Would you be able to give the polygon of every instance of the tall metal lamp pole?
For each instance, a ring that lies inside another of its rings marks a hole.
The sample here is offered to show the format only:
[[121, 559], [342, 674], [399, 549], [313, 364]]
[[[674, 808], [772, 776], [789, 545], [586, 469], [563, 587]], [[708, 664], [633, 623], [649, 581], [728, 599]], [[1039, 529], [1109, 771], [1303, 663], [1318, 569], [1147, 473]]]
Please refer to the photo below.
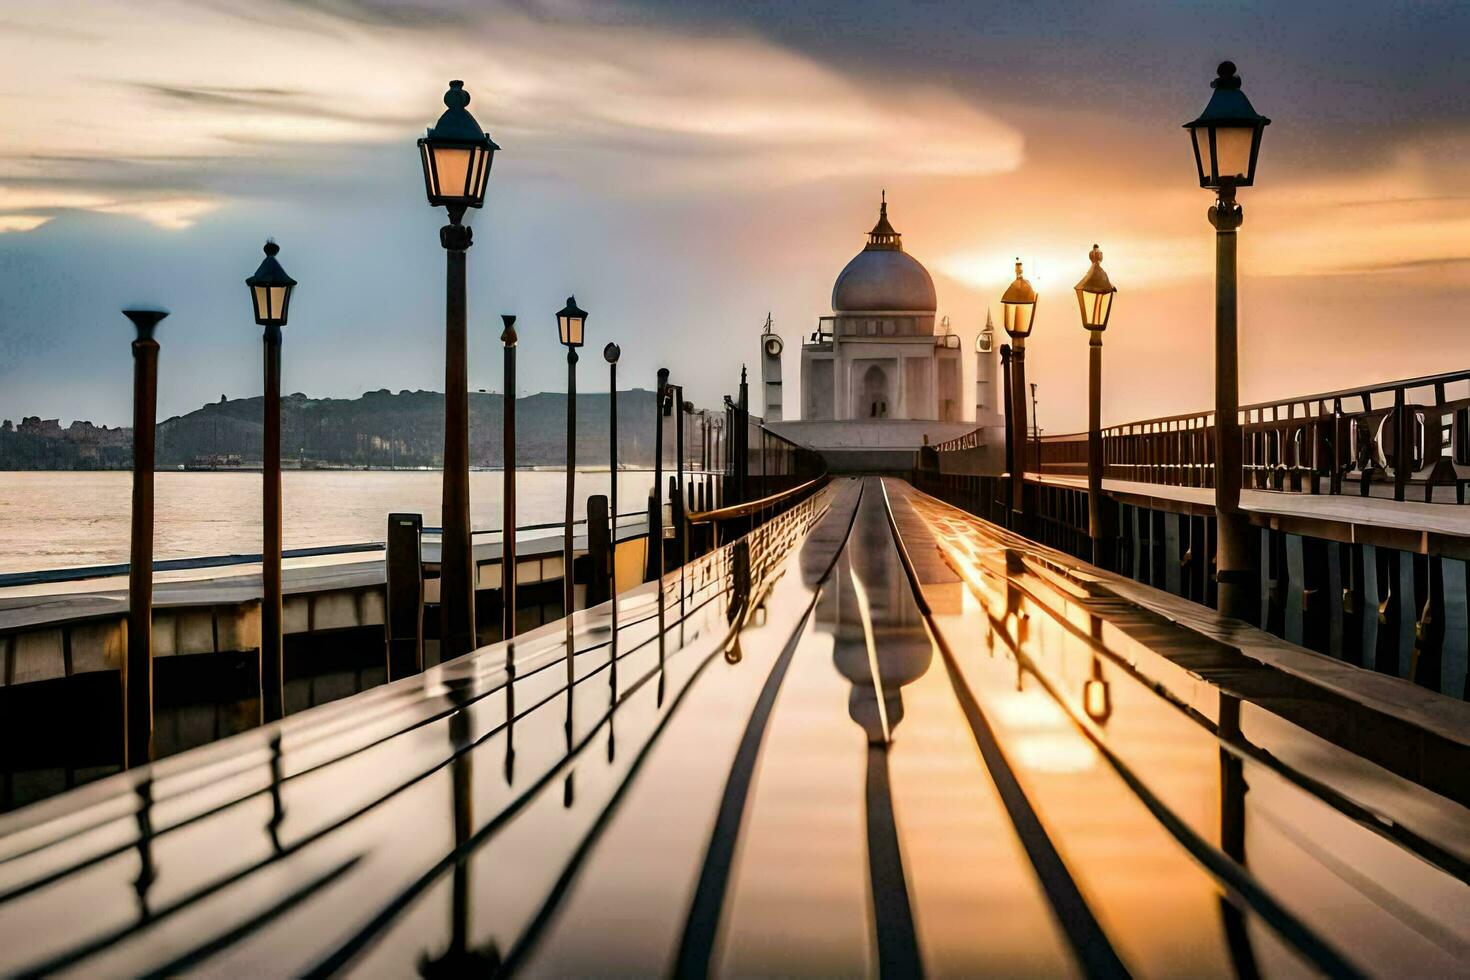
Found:
[[1095, 243], [1089, 254], [1091, 269], [1075, 287], [1083, 325], [1089, 335], [1089, 417], [1088, 440], [1088, 505], [1092, 563], [1105, 566], [1108, 557], [1105, 553], [1107, 540], [1106, 515], [1102, 486], [1104, 465], [1100, 415], [1103, 333], [1107, 326], [1116, 289], [1101, 266], [1102, 252]]
[[516, 375], [516, 351], [518, 339], [514, 327], [516, 315], [502, 315], [504, 326], [500, 339], [503, 346], [505, 392], [503, 398], [503, 505], [502, 528], [502, 639], [510, 639], [515, 636], [517, 600], [516, 590], [517, 550], [516, 534], [517, 522], [515, 443]]
[[151, 634], [154, 508], [155, 431], [159, 343], [154, 338], [155, 326], [169, 313], [156, 310], [123, 310], [137, 331], [132, 346], [134, 363], [133, 474], [129, 579], [129, 606], [126, 653], [121, 674], [124, 699], [124, 766], [130, 768], [151, 762], [153, 755], [152, 638]]
[[573, 540], [576, 446], [576, 365], [578, 361], [577, 349], [583, 345], [586, 313], [578, 307], [574, 297], [569, 296], [566, 305], [557, 315], [560, 342], [567, 348], [568, 381], [567, 398], [567, 438], [566, 487], [563, 546], [564, 610], [567, 626], [567, 677], [569, 690], [573, 680], [572, 617], [575, 607], [575, 598], [573, 568], [574, 559]]
[[441, 608], [440, 655], [442, 661], [470, 651], [476, 644], [474, 575], [469, 496], [469, 418], [467, 352], [466, 250], [472, 245], [472, 230], [462, 222], [467, 208], [482, 208], [488, 176], [497, 146], [465, 109], [471, 99], [460, 80], [453, 80], [443, 99], [447, 110], [419, 143], [429, 205], [446, 208], [450, 223], [440, 229], [440, 242], [446, 252], [445, 438], [443, 464], [440, 599]]
[[260, 651], [261, 711], [263, 721], [270, 722], [284, 717], [284, 656], [283, 651], [281, 433], [280, 403], [282, 327], [286, 325], [290, 302], [296, 281], [287, 274], [276, 257], [280, 246], [268, 241], [264, 247], [265, 257], [255, 273], [246, 280], [252, 302], [255, 322], [263, 327], [264, 387], [262, 461], [263, 493], [262, 593], [260, 617], [261, 641]]
[[1256, 576], [1250, 526], [1239, 505], [1242, 478], [1243, 448], [1239, 418], [1238, 315], [1237, 304], [1237, 233], [1244, 215], [1236, 200], [1236, 188], [1253, 185], [1262, 134], [1270, 120], [1256, 112], [1241, 89], [1241, 81], [1232, 61], [1219, 64], [1211, 98], [1201, 116], [1183, 125], [1190, 133], [1201, 187], [1214, 191], [1218, 198], [1207, 214], [1216, 232], [1216, 313], [1215, 500], [1217, 535], [1216, 576], [1220, 613], [1252, 622]]

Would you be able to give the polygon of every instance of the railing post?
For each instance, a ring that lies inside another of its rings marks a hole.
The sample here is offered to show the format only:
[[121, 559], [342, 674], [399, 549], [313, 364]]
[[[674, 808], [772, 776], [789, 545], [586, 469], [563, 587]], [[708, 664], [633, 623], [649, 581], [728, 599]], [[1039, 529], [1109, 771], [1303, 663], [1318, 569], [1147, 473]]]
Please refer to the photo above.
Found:
[[1400, 386], [1395, 389], [1394, 402], [1395, 434], [1394, 473], [1394, 501], [1405, 501], [1407, 483], [1412, 465], [1412, 449], [1410, 444], [1412, 428], [1406, 400], [1406, 389]]
[[386, 567], [386, 590], [387, 676], [390, 681], [420, 672], [423, 668], [423, 618], [422, 515], [413, 513], [393, 513], [388, 515], [385, 563]]
[[608, 600], [610, 594], [610, 564], [612, 544], [610, 534], [608, 497], [603, 495], [590, 495], [587, 500], [586, 507], [587, 549], [589, 569], [585, 594], [585, 607], [590, 608]]

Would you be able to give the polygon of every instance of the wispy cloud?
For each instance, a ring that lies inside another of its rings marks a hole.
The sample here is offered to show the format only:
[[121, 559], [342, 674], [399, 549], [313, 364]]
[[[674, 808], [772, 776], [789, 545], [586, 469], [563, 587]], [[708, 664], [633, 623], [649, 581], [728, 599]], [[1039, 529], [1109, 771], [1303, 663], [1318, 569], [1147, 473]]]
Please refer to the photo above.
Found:
[[[20, 29], [0, 43], [12, 85], [0, 95], [8, 124], [0, 142], [0, 187], [26, 181], [27, 206], [4, 211], [14, 229], [68, 209], [114, 210], [143, 216], [165, 227], [181, 227], [240, 191], [227, 178], [233, 161], [295, 173], [315, 162], [312, 147], [364, 147], [407, 141], [434, 119], [447, 74], [467, 78], [480, 122], [539, 172], [575, 181], [640, 180], [661, 186], [767, 186], [858, 175], [980, 175], [1012, 169], [1024, 158], [1021, 134], [983, 109], [939, 88], [860, 81], [755, 37], [677, 33], [651, 26], [609, 26], [552, 13], [543, 4], [429, 5], [362, 0], [136, 1], [124, 9], [71, 0], [26, 1], [15, 12]], [[92, 37], [85, 60], [76, 58], [76, 39], [44, 31], [54, 23], [83, 24]], [[190, 161], [212, 161], [216, 173], [187, 172]], [[142, 181], [116, 179], [127, 168]]]

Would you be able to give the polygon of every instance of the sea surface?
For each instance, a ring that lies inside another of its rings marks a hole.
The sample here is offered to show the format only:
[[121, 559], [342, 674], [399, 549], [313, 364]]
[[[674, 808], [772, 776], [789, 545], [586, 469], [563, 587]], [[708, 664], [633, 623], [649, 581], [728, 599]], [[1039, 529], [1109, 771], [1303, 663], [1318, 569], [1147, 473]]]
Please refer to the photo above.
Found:
[[[0, 573], [127, 562], [131, 504], [131, 473], [114, 472], [0, 472]], [[426, 527], [440, 526], [441, 474], [437, 471], [286, 471], [283, 475], [283, 532], [285, 549], [383, 541], [389, 512], [421, 513]], [[259, 553], [261, 545], [261, 475], [257, 472], [160, 472], [155, 480], [155, 558], [160, 559]], [[565, 472], [550, 470], [517, 473], [518, 525], [559, 522], [565, 505]], [[486, 471], [471, 473], [471, 520], [476, 531], [501, 527], [503, 473]], [[624, 513], [643, 511], [652, 479], [651, 470], [632, 470], [619, 473], [619, 510]], [[574, 506], [578, 519], [584, 516], [587, 496], [609, 492], [608, 471], [577, 471]]]

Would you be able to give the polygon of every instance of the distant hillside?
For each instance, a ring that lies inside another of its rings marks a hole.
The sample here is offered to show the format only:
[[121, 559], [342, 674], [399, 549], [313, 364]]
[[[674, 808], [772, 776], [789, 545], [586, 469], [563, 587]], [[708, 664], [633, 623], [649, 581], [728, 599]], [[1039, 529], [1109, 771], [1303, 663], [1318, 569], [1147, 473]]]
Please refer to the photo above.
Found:
[[[312, 399], [299, 392], [282, 398], [283, 457], [291, 464], [342, 466], [439, 466], [443, 445], [443, 394], [429, 391], [390, 391], [384, 388], [355, 399]], [[211, 462], [258, 467], [261, 457], [262, 397], [209, 403], [198, 410], [162, 421], [157, 428], [157, 457], [160, 468]], [[131, 464], [131, 432], [126, 429], [97, 430], [77, 423], [65, 431], [48, 421], [27, 419], [20, 428], [0, 427], [0, 469], [73, 469], [128, 468]], [[562, 466], [566, 457], [566, 397], [559, 393], [540, 393], [517, 400], [517, 464]], [[646, 389], [619, 392], [619, 460], [628, 464], [652, 465], [654, 396]], [[502, 462], [503, 397], [499, 394], [470, 394], [471, 460], [475, 466], [499, 466]], [[578, 394], [577, 462], [582, 465], [604, 464], [608, 457], [609, 394], [605, 393]], [[698, 431], [689, 434], [690, 453], [698, 452]]]

